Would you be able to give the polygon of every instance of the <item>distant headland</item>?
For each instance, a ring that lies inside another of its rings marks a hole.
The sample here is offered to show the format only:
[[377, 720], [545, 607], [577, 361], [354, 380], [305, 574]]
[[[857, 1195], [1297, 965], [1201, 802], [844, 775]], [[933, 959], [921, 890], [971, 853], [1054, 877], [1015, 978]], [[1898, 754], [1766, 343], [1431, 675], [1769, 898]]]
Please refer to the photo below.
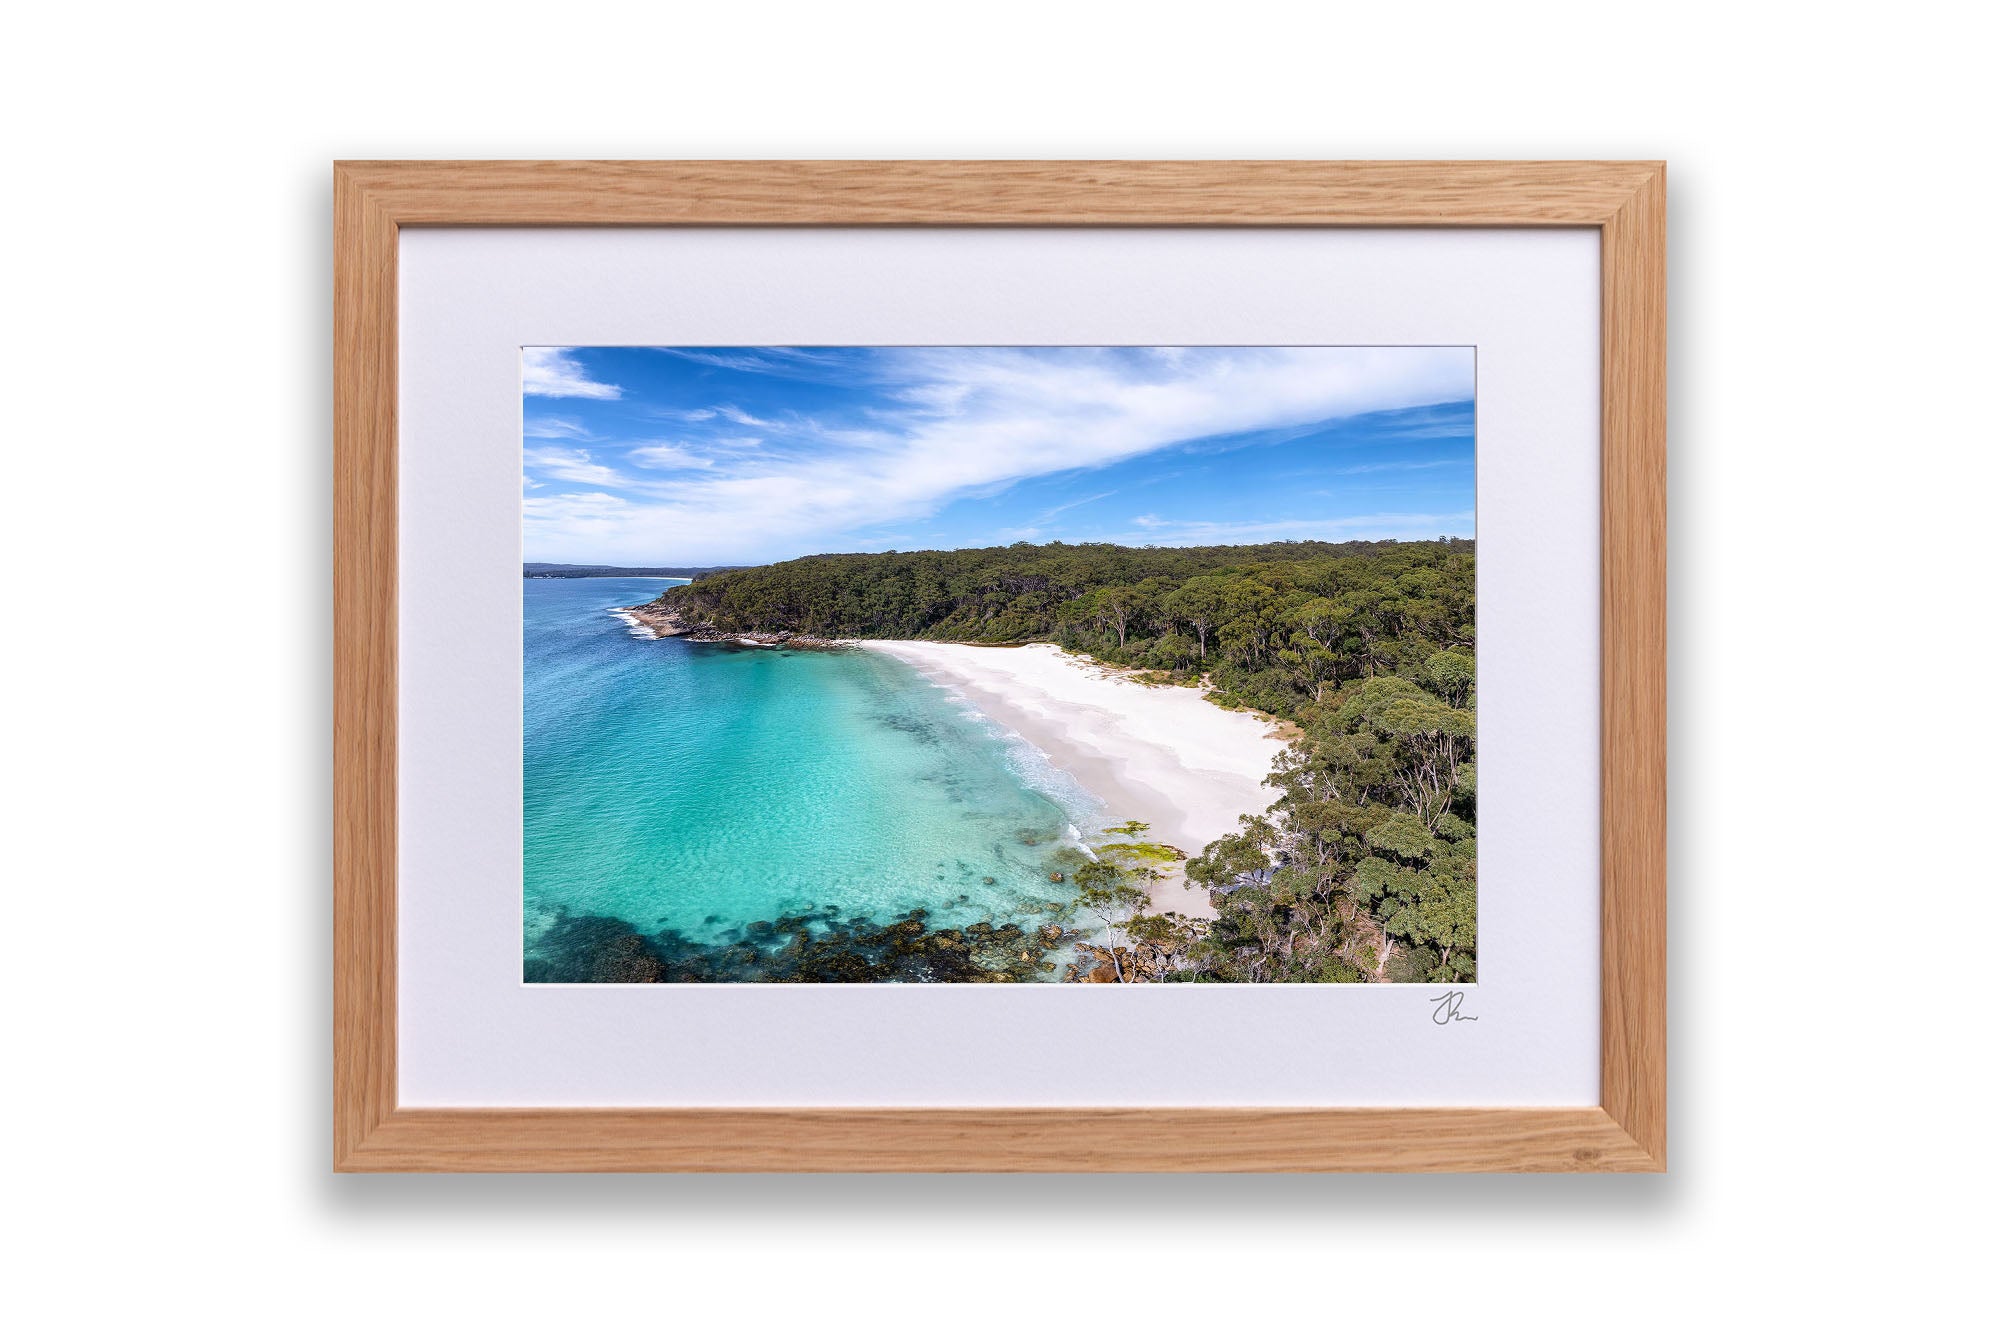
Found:
[[539, 562], [525, 562], [523, 568], [525, 578], [666, 577], [695, 579], [708, 574], [741, 568], [745, 566], [677, 567], [625, 567], [602, 565], [585, 565]]

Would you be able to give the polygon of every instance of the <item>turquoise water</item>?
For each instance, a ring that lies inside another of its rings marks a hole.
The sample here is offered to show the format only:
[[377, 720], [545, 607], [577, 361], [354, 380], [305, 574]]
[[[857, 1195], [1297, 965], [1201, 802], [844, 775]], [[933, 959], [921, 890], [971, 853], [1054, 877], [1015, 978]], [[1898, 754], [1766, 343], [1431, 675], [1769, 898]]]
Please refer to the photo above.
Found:
[[749, 923], [830, 906], [884, 921], [922, 906], [937, 926], [1008, 917], [1018, 903], [1049, 898], [1049, 854], [1101, 820], [1095, 801], [1030, 747], [995, 728], [960, 700], [900, 661], [867, 650], [785, 651], [636, 638], [610, 609], [647, 600], [676, 579], [524, 579], [524, 926], [528, 950], [561, 912], [614, 916], [643, 932], [677, 930], [696, 940], [713, 940]]

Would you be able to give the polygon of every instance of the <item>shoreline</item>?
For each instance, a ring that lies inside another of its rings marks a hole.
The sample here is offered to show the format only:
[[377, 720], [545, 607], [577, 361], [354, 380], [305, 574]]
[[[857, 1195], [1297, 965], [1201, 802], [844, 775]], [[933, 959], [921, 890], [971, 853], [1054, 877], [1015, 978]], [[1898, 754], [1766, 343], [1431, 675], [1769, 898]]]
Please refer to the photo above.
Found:
[[[1191, 858], [1210, 842], [1239, 830], [1239, 815], [1266, 813], [1276, 794], [1263, 784], [1294, 728], [1262, 713], [1226, 709], [1208, 700], [1206, 688], [1143, 683], [1132, 669], [1094, 660], [1045, 642], [1006, 645], [895, 639], [825, 639], [779, 631], [720, 631], [686, 624], [673, 613], [644, 604], [609, 609], [635, 638], [671, 638], [727, 646], [812, 650], [861, 649], [892, 656], [963, 699], [990, 721], [1015, 733], [1099, 801], [1110, 826], [1137, 819], [1150, 827], [1130, 841], [1167, 844]], [[1208, 920], [1217, 915], [1205, 891], [1189, 885], [1181, 862], [1172, 862], [1148, 889], [1153, 909]]]
[[[1068, 653], [1050, 643], [996, 646], [911, 640], [857, 640], [848, 645], [891, 655], [963, 697], [994, 723], [1012, 729], [1103, 802], [1109, 823], [1139, 820], [1151, 826], [1137, 841], [1167, 843], [1190, 856], [1199, 855], [1208, 842], [1238, 830], [1238, 815], [1265, 813], [1276, 794], [1262, 784], [1286, 742], [1276, 721], [1214, 705], [1199, 688], [1141, 684], [1120, 668]], [[1150, 890], [1154, 909], [1210, 920], [1215, 914], [1205, 891], [1190, 887], [1178, 862]]]

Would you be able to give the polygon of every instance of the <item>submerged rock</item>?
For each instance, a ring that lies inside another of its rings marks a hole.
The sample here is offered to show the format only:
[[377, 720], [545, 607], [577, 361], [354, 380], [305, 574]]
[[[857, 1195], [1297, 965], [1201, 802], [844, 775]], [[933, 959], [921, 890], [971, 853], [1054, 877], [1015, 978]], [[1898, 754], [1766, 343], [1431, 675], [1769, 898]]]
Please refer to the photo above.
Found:
[[615, 917], [561, 915], [527, 951], [523, 976], [530, 983], [575, 982], [626, 983], [757, 982], [906, 982], [1007, 983], [1036, 981], [1058, 970], [1047, 954], [1062, 938], [1006, 920], [931, 930], [923, 908], [882, 924], [860, 914], [842, 919], [830, 907], [747, 924], [712, 942], [693, 940], [669, 928], [649, 934]]

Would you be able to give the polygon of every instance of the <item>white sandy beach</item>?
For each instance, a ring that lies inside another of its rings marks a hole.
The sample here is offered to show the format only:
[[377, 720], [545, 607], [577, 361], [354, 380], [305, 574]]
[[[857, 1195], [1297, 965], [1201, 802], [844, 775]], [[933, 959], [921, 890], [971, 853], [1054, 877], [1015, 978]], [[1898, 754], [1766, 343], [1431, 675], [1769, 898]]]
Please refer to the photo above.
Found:
[[[1019, 733], [1103, 801], [1112, 823], [1136, 818], [1152, 826], [1142, 840], [1165, 842], [1196, 856], [1207, 843], [1238, 828], [1239, 815], [1264, 812], [1276, 794], [1262, 783], [1285, 744], [1272, 724], [1253, 715], [1222, 709], [1193, 688], [1142, 685], [1119, 671], [1072, 656], [1051, 644], [997, 647], [910, 641], [866, 641], [863, 647], [891, 654], [960, 692], [991, 719]], [[1153, 888], [1154, 907], [1204, 918], [1214, 916], [1205, 892], [1190, 888], [1177, 871]]]

